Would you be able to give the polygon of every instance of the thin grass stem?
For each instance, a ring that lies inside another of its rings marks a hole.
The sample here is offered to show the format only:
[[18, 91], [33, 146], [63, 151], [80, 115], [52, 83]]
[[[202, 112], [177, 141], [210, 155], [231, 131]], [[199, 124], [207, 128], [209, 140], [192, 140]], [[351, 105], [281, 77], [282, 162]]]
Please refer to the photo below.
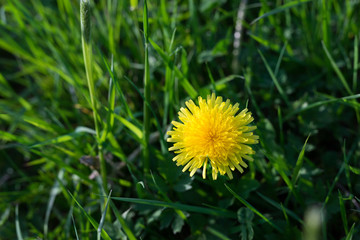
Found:
[[98, 118], [98, 113], [97, 111], [94, 82], [92, 72], [92, 58], [91, 37], [90, 33], [91, 28], [90, 23], [90, 11], [91, 9], [89, 0], [81, 0], [80, 5], [81, 32], [82, 44], [83, 54], [86, 73], [87, 82], [89, 90], [91, 105], [93, 112], [94, 121], [97, 141], [98, 145], [98, 154], [100, 162], [100, 167], [101, 175], [105, 191], [106, 191], [107, 187], [107, 178], [105, 160], [103, 154], [102, 144], [101, 141], [100, 128]]
[[150, 87], [149, 61], [148, 56], [148, 48], [149, 44], [148, 33], [148, 14], [147, 1], [145, 0], [144, 2], [143, 25], [143, 29], [145, 42], [145, 46], [144, 50], [145, 52], [144, 65], [144, 97], [145, 99], [143, 105], [143, 135], [144, 139], [143, 144], [143, 155], [144, 173], [148, 173], [150, 168], [149, 151], [149, 147], [150, 125], [150, 110], [146, 103], [150, 103], [151, 96], [150, 93], [151, 88]]

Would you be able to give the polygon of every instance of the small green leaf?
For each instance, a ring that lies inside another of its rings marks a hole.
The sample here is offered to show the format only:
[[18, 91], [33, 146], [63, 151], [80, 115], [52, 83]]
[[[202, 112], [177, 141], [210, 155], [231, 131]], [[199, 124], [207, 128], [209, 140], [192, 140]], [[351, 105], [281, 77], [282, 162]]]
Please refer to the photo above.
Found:
[[239, 209], [237, 213], [239, 223], [241, 224], [241, 230], [240, 235], [242, 240], [252, 240], [254, 236], [254, 231], [252, 225], [252, 221], [254, 217], [254, 213], [249, 209], [243, 207]]
[[184, 224], [184, 220], [178, 215], [176, 215], [171, 226], [172, 226], [173, 234], [175, 234], [181, 232], [182, 228]]

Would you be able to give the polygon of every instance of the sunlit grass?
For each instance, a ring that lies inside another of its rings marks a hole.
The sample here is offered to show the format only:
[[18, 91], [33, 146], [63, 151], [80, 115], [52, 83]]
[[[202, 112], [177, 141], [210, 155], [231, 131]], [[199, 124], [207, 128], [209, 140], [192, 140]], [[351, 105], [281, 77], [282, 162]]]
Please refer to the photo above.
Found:
[[[89, 1], [91, 33], [87, 42], [81, 29], [80, 1], [70, 0], [48, 1], [34, 0], [30, 1], [10, 0], [0, 3], [0, 215], [0, 239], [236, 239], [325, 239], [355, 239], [360, 231], [360, 191], [359, 136], [358, 49], [360, 4], [356, 1], [220, 1], [139, 1]], [[259, 143], [253, 147], [256, 153], [244, 174], [233, 172], [233, 180], [219, 175], [218, 180], [203, 179], [200, 172], [191, 177], [176, 166], [166, 140], [172, 121], [179, 121], [176, 114], [187, 102], [213, 93], [238, 104], [240, 109], [248, 108], [254, 116]]]

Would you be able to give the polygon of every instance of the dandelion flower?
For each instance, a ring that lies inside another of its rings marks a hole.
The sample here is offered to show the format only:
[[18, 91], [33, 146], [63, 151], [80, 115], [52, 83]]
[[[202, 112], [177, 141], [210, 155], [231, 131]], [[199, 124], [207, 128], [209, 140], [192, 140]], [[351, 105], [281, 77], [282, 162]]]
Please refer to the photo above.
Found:
[[185, 103], [188, 108], [181, 108], [178, 114], [181, 122], [171, 121], [174, 126], [173, 130], [168, 132], [169, 137], [166, 141], [175, 143], [169, 150], [177, 154], [173, 159], [178, 166], [185, 165], [182, 171], [189, 170], [191, 178], [199, 168], [203, 167], [202, 177], [206, 179], [206, 168], [209, 160], [212, 168], [212, 178], [216, 180], [219, 172], [222, 175], [227, 174], [231, 180], [233, 177], [232, 172], [236, 167], [242, 174], [247, 166], [243, 159], [254, 161], [250, 155], [255, 153], [249, 145], [258, 143], [259, 136], [252, 134], [257, 126], [248, 126], [254, 119], [246, 108], [236, 115], [239, 110], [239, 104], [230, 105], [230, 100], [223, 102], [222, 97], [216, 97], [214, 93], [212, 95], [208, 95], [206, 100], [200, 97], [198, 98], [199, 106], [197, 106], [191, 99]]

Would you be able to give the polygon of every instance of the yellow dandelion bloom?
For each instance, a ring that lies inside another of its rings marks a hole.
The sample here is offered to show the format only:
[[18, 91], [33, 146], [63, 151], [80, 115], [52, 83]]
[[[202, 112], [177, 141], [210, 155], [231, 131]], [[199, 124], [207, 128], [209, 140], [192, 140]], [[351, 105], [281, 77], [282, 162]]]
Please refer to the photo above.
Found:
[[208, 96], [206, 100], [200, 97], [198, 98], [199, 106], [197, 106], [191, 99], [185, 103], [188, 108], [181, 108], [178, 114], [181, 122], [171, 121], [174, 126], [173, 130], [167, 133], [170, 137], [166, 140], [175, 144], [168, 149], [178, 154], [173, 159], [178, 166], [185, 165], [183, 172], [189, 170], [192, 177], [198, 169], [203, 167], [202, 177], [206, 179], [206, 168], [209, 160], [212, 168], [212, 176], [215, 181], [219, 173], [222, 175], [227, 174], [231, 180], [233, 177], [232, 172], [236, 167], [242, 174], [247, 165], [243, 160], [243, 158], [253, 162], [253, 158], [248, 155], [255, 153], [249, 145], [258, 143], [259, 137], [251, 132], [256, 129], [256, 126], [247, 126], [254, 120], [247, 108], [242, 110], [239, 114], [235, 115], [239, 110], [239, 104], [230, 105], [230, 100], [223, 102], [222, 97], [216, 97], [214, 93]]

